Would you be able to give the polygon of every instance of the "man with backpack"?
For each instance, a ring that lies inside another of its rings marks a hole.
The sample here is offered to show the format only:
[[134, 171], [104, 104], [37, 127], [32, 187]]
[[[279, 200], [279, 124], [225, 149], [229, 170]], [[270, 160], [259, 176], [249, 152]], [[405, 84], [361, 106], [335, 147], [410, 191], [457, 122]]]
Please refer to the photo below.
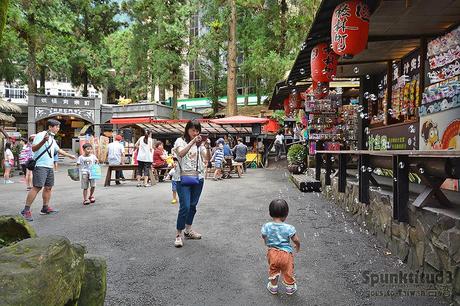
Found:
[[72, 159], [76, 159], [76, 157], [60, 149], [55, 140], [54, 137], [60, 128], [60, 122], [54, 119], [49, 119], [47, 122], [47, 130], [36, 134], [35, 138], [32, 144], [33, 158], [35, 165], [33, 169], [33, 188], [28, 193], [24, 209], [21, 211], [21, 215], [28, 221], [33, 221], [33, 220], [30, 208], [38, 193], [44, 188], [42, 195], [43, 199], [43, 206], [40, 212], [41, 215], [47, 215], [59, 212], [48, 205], [51, 197], [51, 191], [54, 184], [54, 155], [57, 152]]

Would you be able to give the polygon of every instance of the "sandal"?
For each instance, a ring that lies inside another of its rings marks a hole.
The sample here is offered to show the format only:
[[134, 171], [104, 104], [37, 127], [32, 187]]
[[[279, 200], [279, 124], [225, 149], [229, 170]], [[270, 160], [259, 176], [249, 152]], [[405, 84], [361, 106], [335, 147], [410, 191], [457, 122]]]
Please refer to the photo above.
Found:
[[139, 187], [143, 187], [143, 184], [139, 183], [135, 186]]
[[88, 200], [84, 200], [83, 203], [83, 205], [89, 205], [91, 202]]
[[93, 196], [89, 197], [90, 204], [91, 203], [95, 203], [95, 198], [96, 197]]

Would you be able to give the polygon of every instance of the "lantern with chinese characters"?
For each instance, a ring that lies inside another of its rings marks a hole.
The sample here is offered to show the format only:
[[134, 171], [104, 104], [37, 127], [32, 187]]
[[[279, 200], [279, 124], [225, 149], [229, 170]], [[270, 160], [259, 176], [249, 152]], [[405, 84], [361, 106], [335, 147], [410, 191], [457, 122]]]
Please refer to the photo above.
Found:
[[352, 0], [341, 3], [337, 6], [333, 12], [331, 28], [331, 34], [332, 48], [335, 53], [346, 58], [350, 58], [364, 50], [367, 44], [369, 28], [369, 24], [370, 14], [368, 6], [363, 1], [357, 0]]
[[313, 48], [311, 52], [311, 58], [310, 62], [313, 81], [320, 82], [329, 82], [332, 80], [336, 73], [338, 61], [338, 55], [334, 53], [327, 43], [320, 43]]
[[313, 95], [316, 99], [323, 99], [327, 97], [329, 93], [329, 83], [326, 82], [320, 83], [313, 81], [312, 85], [312, 89]]

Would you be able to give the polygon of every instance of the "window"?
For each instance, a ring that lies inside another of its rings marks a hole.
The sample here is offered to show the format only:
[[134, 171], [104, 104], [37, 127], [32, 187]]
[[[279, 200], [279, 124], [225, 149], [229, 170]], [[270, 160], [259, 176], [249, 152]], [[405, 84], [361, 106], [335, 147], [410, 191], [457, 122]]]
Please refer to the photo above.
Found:
[[5, 84], [5, 89], [4, 96], [5, 98], [16, 99], [25, 99], [27, 95], [27, 91], [25, 88], [21, 87], [18, 86], [20, 85], [14, 84]]
[[75, 96], [75, 90], [62, 89], [58, 89], [58, 96]]
[[89, 97], [94, 98], [98, 98], [99, 96], [98, 92], [96, 91], [90, 91], [89, 93]]

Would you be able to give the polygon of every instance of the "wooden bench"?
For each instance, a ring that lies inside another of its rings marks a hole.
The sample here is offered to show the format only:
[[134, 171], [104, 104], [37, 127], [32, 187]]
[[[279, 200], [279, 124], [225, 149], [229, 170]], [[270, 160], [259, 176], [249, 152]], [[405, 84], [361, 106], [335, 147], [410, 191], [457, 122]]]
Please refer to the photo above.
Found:
[[[124, 165], [108, 165], [107, 173], [106, 175], [104, 187], [110, 186], [110, 182], [115, 181], [117, 181], [117, 179], [112, 179], [112, 172], [114, 172], [120, 170], [132, 170], [133, 172], [132, 178], [130, 179], [125, 178], [125, 180], [130, 181], [136, 181], [136, 173], [138, 166], [136, 165], [126, 164]], [[149, 175], [152, 186], [156, 183], [154, 174], [152, 170], [150, 168]]]
[[[172, 168], [173, 170], [173, 167], [169, 167], [155, 168], [152, 166], [153, 176], [154, 176], [156, 181], [158, 182], [160, 181], [160, 177], [162, 176], [163, 179]], [[160, 171], [161, 173], [163, 170], [165, 174], [161, 175], [160, 175]]]

